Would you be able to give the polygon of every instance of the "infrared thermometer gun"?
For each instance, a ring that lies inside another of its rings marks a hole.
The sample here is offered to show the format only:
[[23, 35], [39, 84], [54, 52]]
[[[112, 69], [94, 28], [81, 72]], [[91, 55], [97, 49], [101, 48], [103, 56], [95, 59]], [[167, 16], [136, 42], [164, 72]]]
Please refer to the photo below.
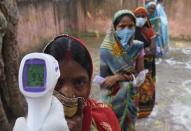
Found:
[[[55, 111], [59, 108], [61, 109], [61, 114], [63, 109], [63, 108], [57, 99], [53, 97], [53, 91], [60, 76], [60, 72], [59, 67], [57, 60], [53, 57], [47, 54], [41, 53], [32, 53], [27, 55], [22, 59], [19, 70], [19, 87], [22, 94], [23, 94], [26, 99], [28, 106], [28, 112], [25, 125], [27, 129], [26, 131], [42, 131], [44, 126], [47, 122], [50, 124], [56, 123], [55, 122], [50, 120], [55, 119], [56, 113], [60, 112], [59, 111]], [[64, 130], [64, 126], [60, 131], [63, 130], [67, 131], [68, 130], [67, 126]], [[58, 131], [55, 127], [53, 131]], [[65, 118], [62, 122], [66, 123]], [[58, 128], [58, 125], [59, 121], [56, 125]], [[60, 114], [56, 116], [60, 117]], [[49, 118], [50, 116], [55, 118]], [[64, 112], [62, 115], [64, 116]], [[57, 109], [54, 108], [57, 107]]]

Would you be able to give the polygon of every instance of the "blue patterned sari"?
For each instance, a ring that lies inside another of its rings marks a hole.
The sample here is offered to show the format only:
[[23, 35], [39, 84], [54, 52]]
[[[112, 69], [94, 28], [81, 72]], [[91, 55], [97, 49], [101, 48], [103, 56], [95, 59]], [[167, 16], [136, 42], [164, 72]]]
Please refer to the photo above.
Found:
[[[132, 41], [128, 49], [124, 49], [116, 39], [114, 34], [112, 30], [111, 32], [107, 34], [100, 48], [100, 76], [105, 77], [113, 75], [118, 73], [121, 74], [135, 73], [135, 67], [136, 59], [139, 55], [141, 51], [143, 48], [143, 43], [138, 41]], [[116, 85], [110, 89], [101, 89], [102, 97], [102, 101], [112, 107], [113, 111], [116, 113], [118, 120], [119, 118], [121, 129], [122, 127], [122, 131], [134, 131], [135, 129], [135, 123], [137, 116], [137, 107], [135, 103], [138, 94], [137, 89], [138, 88], [133, 87], [133, 85], [131, 81], [122, 81], [124, 82], [120, 82]]]

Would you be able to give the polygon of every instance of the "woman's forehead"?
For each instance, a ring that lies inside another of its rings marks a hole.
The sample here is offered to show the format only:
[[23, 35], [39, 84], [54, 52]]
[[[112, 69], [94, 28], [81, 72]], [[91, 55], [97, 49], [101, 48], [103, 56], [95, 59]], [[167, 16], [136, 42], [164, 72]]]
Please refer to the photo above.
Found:
[[79, 77], [83, 78], [81, 77], [88, 77], [88, 72], [84, 69], [86, 68], [84, 68], [78, 63], [73, 60], [68, 61], [64, 61], [64, 60], [60, 62], [59, 63], [61, 75], [61, 77], [65, 77], [70, 78]]
[[153, 4], [148, 7], [151, 9], [155, 9], [156, 7], [157, 6]]
[[134, 23], [132, 19], [128, 16], [124, 16], [119, 23], [120, 24], [124, 23], [129, 24], [130, 24]]
[[139, 16], [146, 16], [145, 13], [141, 12], [137, 12], [139, 13], [136, 13], [136, 17]]

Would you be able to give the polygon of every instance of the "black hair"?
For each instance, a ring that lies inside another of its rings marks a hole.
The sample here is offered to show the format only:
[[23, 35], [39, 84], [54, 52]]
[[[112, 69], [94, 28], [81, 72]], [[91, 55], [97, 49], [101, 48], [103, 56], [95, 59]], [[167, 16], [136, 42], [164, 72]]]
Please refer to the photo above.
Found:
[[44, 53], [50, 54], [51, 55], [59, 62], [63, 61], [67, 56], [65, 55], [68, 55], [68, 51], [70, 56], [74, 61], [75, 61], [81, 65], [86, 70], [88, 74], [90, 79], [91, 79], [92, 71], [92, 62], [91, 57], [88, 51], [85, 46], [78, 41], [70, 37], [65, 36], [61, 36], [56, 38], [45, 48]]
[[157, 0], [157, 3], [159, 3], [163, 2], [163, 0]]
[[130, 14], [124, 14], [120, 16], [119, 16], [113, 23], [115, 30], [117, 26], [120, 22], [123, 17], [128, 16], [135, 24], [136, 22], [136, 21], [135, 17]]

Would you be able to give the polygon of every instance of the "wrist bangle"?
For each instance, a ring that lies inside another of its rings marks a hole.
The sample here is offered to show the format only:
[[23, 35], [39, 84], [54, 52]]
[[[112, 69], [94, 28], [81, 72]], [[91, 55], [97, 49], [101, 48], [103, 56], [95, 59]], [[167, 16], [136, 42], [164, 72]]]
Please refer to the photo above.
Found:
[[132, 80], [132, 82], [135, 78], [134, 74], [131, 74]]

